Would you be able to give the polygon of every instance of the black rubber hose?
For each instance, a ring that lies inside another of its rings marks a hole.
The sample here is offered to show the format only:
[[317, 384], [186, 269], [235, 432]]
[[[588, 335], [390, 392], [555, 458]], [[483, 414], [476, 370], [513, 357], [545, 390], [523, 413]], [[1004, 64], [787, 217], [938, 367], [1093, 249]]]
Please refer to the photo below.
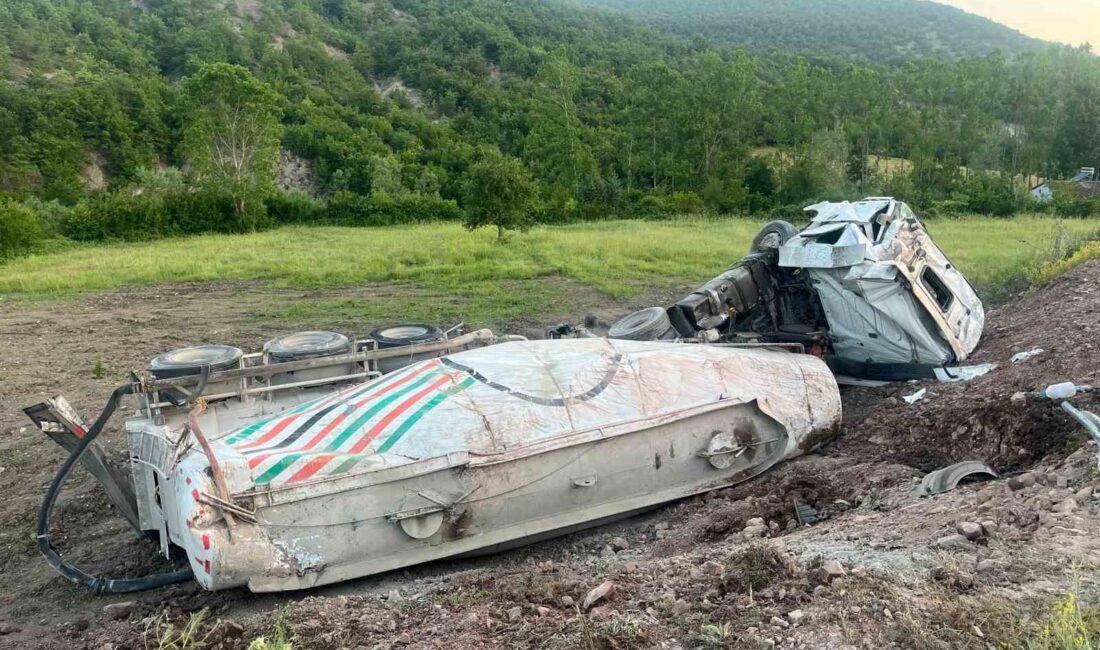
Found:
[[102, 430], [119, 405], [123, 396], [133, 392], [132, 386], [128, 384], [119, 387], [112, 394], [100, 415], [68, 457], [55, 476], [40, 506], [37, 524], [37, 545], [46, 560], [57, 572], [70, 581], [83, 586], [95, 594], [137, 592], [186, 581], [193, 578], [193, 571], [189, 568], [171, 573], [157, 574], [139, 578], [110, 579], [93, 576], [65, 561], [49, 543], [49, 521], [52, 508], [63, 485], [73, 467]]

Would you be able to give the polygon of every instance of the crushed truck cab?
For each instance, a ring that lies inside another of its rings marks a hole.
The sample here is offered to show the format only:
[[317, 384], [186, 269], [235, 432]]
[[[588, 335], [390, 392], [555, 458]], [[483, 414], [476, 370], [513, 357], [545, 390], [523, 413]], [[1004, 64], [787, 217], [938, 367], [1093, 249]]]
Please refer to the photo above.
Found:
[[969, 283], [932, 240], [925, 227], [906, 204], [889, 198], [871, 198], [856, 202], [820, 203], [806, 207], [811, 222], [800, 230], [785, 222], [771, 222], [758, 234], [749, 255], [666, 311], [669, 322], [683, 340], [750, 341], [798, 344], [821, 355], [837, 373], [862, 378], [887, 380], [937, 377], [968, 358], [980, 340], [984, 324], [984, 306]]

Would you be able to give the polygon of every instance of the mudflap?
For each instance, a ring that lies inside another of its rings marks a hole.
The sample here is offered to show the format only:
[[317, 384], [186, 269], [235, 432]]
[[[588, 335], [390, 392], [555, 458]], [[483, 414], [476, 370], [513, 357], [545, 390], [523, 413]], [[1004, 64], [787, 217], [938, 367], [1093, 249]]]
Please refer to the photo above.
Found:
[[[105, 489], [109, 500], [134, 529], [141, 534], [136, 499], [128, 473], [108, 460], [101, 447], [93, 441], [79, 460]], [[68, 452], [72, 452], [84, 437], [86, 430], [84, 422], [64, 397], [58, 396], [22, 410], [44, 434]]]

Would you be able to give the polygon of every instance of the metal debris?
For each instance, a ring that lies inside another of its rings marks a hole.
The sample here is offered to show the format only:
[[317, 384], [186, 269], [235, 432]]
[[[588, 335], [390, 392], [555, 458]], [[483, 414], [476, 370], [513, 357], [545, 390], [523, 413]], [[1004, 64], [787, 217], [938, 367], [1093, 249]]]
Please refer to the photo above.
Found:
[[1025, 351], [1014, 354], [1009, 360], [1013, 363], [1019, 363], [1028, 360], [1046, 351], [1041, 348], [1036, 347]]
[[927, 388], [922, 388], [916, 392], [912, 394], [907, 396], [903, 396], [903, 400], [908, 404], [912, 405], [924, 398], [927, 392]]
[[933, 495], [952, 490], [956, 487], [965, 479], [978, 477], [997, 478], [997, 474], [989, 466], [977, 461], [964, 461], [929, 473], [922, 479], [921, 483], [914, 491], [914, 496], [920, 497]]

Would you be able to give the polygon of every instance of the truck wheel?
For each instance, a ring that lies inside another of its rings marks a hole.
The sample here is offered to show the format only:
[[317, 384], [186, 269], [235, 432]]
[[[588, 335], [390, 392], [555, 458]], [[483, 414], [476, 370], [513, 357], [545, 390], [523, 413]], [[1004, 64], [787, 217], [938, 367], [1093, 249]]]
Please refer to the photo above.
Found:
[[161, 379], [176, 378], [200, 374], [204, 366], [210, 366], [210, 370], [214, 372], [229, 369], [235, 367], [243, 355], [243, 351], [235, 347], [223, 345], [196, 345], [172, 350], [156, 357], [148, 364], [148, 369], [154, 377]]
[[670, 320], [665, 310], [660, 307], [651, 307], [633, 313], [613, 324], [608, 333], [608, 338], [644, 341], [654, 341], [666, 338], [672, 328]]
[[289, 362], [307, 358], [324, 357], [351, 352], [351, 342], [347, 337], [339, 333], [324, 331], [307, 331], [287, 335], [268, 341], [264, 346], [264, 350], [273, 362]]
[[439, 341], [443, 340], [444, 336], [442, 330], [437, 327], [425, 324], [397, 324], [374, 329], [367, 336], [376, 341], [379, 348], [390, 348]]
[[774, 251], [798, 234], [798, 229], [791, 223], [781, 220], [774, 220], [764, 225], [754, 238], [750, 247], [750, 253], [764, 253]]

